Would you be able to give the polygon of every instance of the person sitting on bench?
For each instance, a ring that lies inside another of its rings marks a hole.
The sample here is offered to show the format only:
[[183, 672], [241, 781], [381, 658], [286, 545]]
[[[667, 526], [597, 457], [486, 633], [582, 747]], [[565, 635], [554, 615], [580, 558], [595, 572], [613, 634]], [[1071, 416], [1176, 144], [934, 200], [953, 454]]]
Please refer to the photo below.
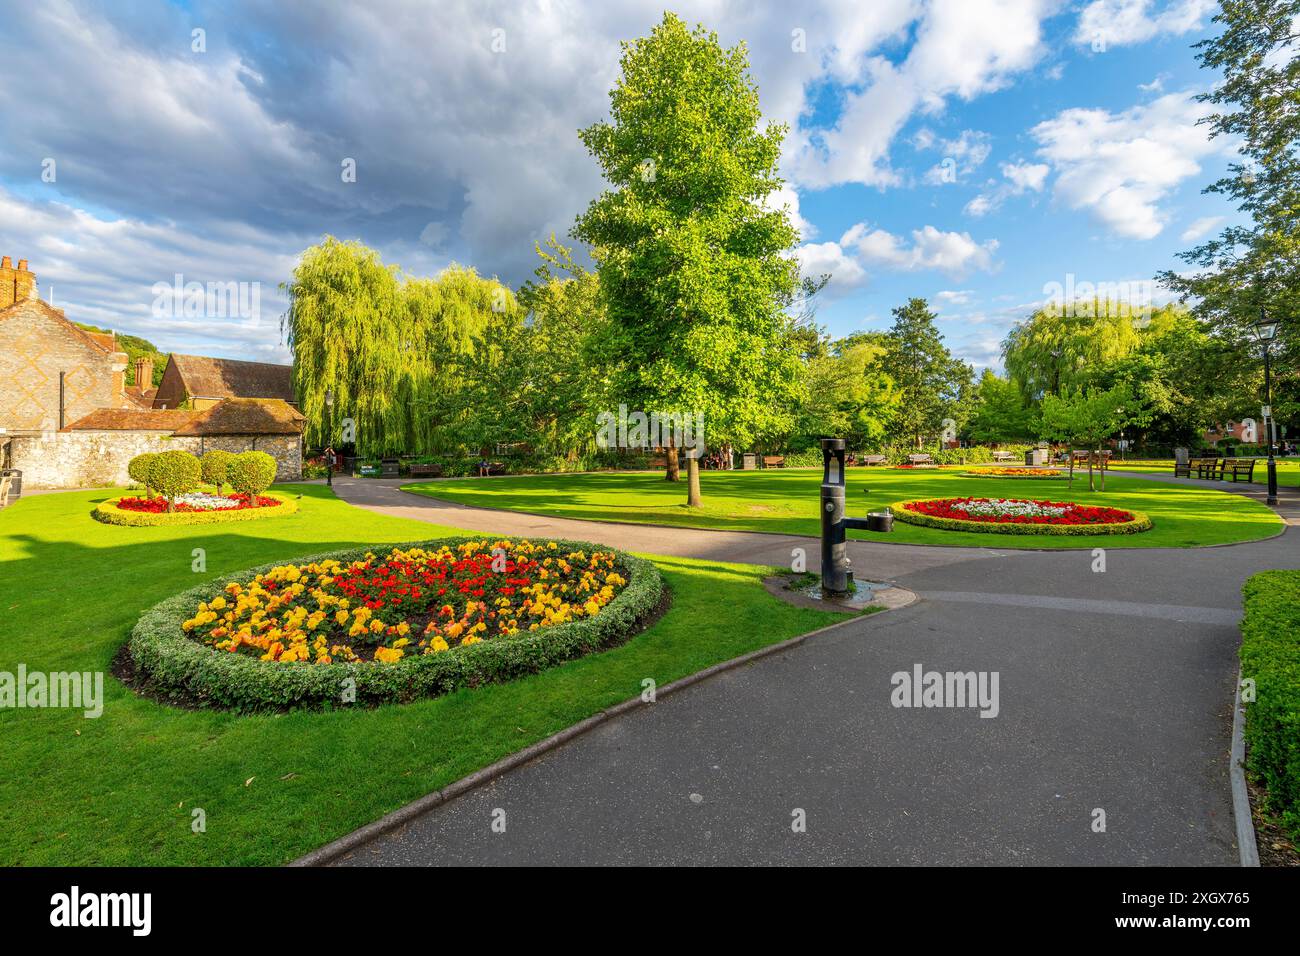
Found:
[[486, 477], [490, 476], [491, 462], [484, 457], [480, 461], [478, 464], [478, 477]]

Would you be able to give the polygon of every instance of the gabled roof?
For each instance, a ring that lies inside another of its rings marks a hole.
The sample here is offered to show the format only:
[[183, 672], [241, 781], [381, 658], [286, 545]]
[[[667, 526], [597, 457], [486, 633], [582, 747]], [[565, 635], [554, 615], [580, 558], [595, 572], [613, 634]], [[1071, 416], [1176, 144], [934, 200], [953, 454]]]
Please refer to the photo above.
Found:
[[172, 432], [184, 425], [198, 413], [191, 410], [161, 410], [138, 408], [100, 408], [66, 426], [62, 431], [110, 431], [127, 430]]
[[178, 436], [246, 435], [297, 435], [302, 433], [305, 417], [285, 401], [278, 399], [239, 399], [232, 397], [196, 414], [174, 433]]
[[81, 328], [67, 318], [63, 310], [54, 308], [38, 297], [34, 295], [0, 310], [0, 323], [20, 315], [35, 313], [64, 324], [86, 343], [110, 355], [123, 354], [116, 344], [115, 336], [111, 333], [93, 333]]
[[295, 400], [292, 382], [292, 366], [171, 353], [170, 358], [181, 378], [186, 394], [193, 399], [246, 398], [270, 398], [291, 402]]

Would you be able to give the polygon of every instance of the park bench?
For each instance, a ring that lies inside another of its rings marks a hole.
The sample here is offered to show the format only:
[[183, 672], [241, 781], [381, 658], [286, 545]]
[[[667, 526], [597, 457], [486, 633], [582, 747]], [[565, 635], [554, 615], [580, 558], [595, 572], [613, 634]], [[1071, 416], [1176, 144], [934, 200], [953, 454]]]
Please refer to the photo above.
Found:
[[927, 464], [933, 464], [933, 460], [931, 455], [927, 453], [920, 453], [916, 454], [909, 454], [907, 457], [909, 463], [914, 465]]
[[12, 480], [9, 476], [0, 477], [0, 509], [7, 506]]
[[875, 466], [884, 465], [887, 461], [887, 456], [878, 454], [864, 455], [861, 460], [862, 464], [866, 466]]
[[1253, 457], [1246, 459], [1224, 459], [1220, 471], [1220, 480], [1227, 480], [1228, 475], [1232, 475], [1232, 480], [1235, 484], [1242, 475], [1247, 482], [1252, 481], [1253, 471], [1256, 461]]
[[1003, 462], [1016, 460], [1017, 456], [1013, 453], [1006, 451], [994, 451], [992, 454], [992, 458], [994, 462]]
[[667, 458], [663, 456], [650, 458], [648, 466], [653, 469], [663, 469], [667, 467]]
[[1073, 459], [1076, 466], [1080, 465], [1087, 466], [1089, 460], [1089, 456], [1095, 454], [1095, 458], [1093, 461], [1094, 468], [1104, 471], [1108, 469], [1111, 453], [1109, 450], [1098, 451], [1094, 453], [1086, 450], [1075, 450], [1073, 453]]
[[409, 467], [409, 473], [411, 477], [441, 477], [443, 473], [442, 466], [436, 463], [412, 463]]
[[1189, 471], [1194, 473], [1197, 478], [1204, 479], [1217, 479], [1221, 477], [1221, 470], [1219, 464], [1220, 459], [1216, 457], [1190, 458], [1188, 465]]
[[763, 456], [763, 467], [766, 468], [772, 467], [781, 468], [785, 466], [785, 460], [784, 456], [776, 455], [774, 456]]

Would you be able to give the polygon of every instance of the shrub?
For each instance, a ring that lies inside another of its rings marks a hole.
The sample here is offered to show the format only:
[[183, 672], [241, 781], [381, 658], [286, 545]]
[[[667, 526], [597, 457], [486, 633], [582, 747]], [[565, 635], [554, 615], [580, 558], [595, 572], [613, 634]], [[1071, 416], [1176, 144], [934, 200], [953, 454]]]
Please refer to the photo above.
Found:
[[1300, 570], [1274, 570], [1258, 573], [1247, 580], [1243, 588], [1244, 608], [1240, 654], [1243, 679], [1254, 680], [1256, 701], [1247, 704], [1244, 736], [1248, 747], [1246, 766], [1267, 788], [1267, 807], [1278, 816], [1293, 839], [1300, 839]]
[[145, 487], [146, 497], [151, 497], [152, 493], [151, 488], [150, 469], [153, 462], [157, 457], [157, 453], [150, 453], [146, 452], [132, 458], [127, 465], [129, 477], [135, 482]]
[[197, 458], [188, 451], [174, 450], [157, 454], [149, 465], [149, 483], [168, 499], [168, 512], [173, 511], [175, 498], [192, 490], [199, 484], [201, 477], [201, 467]]
[[249, 451], [233, 455], [227, 465], [226, 480], [236, 491], [247, 494], [254, 499], [268, 488], [274, 480], [277, 470], [276, 460], [269, 454], [257, 451]]
[[217, 448], [204, 453], [200, 459], [202, 472], [202, 477], [204, 481], [215, 486], [219, 495], [222, 485], [227, 482], [227, 472], [230, 460], [235, 456], [228, 452]]
[[281, 504], [275, 507], [267, 507], [201, 511], [158, 513], [134, 511], [122, 508], [118, 504], [120, 498], [109, 499], [98, 504], [91, 514], [94, 519], [106, 524], [129, 527], [162, 526], [208, 524], [281, 517], [296, 513], [300, 509], [296, 500], [276, 493], [267, 493], [269, 497], [277, 498]]
[[[164, 601], [143, 614], [133, 630], [128, 647], [144, 689], [180, 703], [246, 711], [258, 711], [339, 705], [345, 687], [355, 691], [356, 705], [408, 702], [486, 683], [509, 681], [620, 643], [646, 625], [662, 599], [664, 586], [658, 570], [651, 562], [618, 551], [618, 561], [627, 570], [628, 585], [597, 615], [505, 638], [497, 638], [435, 654], [414, 655], [392, 663], [283, 664], [214, 650], [189, 638], [181, 628], [198, 603], [222, 595], [227, 583], [245, 583], [277, 566], [278, 562], [223, 576]], [[482, 535], [384, 545], [385, 549], [427, 548], [482, 540]], [[294, 559], [297, 564], [333, 558], [345, 563], [365, 558], [370, 549], [363, 548]], [[560, 548], [592, 550], [599, 547], [587, 542], [556, 540]]]

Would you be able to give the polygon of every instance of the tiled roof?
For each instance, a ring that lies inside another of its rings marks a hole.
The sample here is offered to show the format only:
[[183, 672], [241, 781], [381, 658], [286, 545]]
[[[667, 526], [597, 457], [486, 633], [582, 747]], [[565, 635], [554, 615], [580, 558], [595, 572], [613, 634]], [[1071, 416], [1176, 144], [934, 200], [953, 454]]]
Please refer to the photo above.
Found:
[[245, 435], [299, 435], [303, 430], [304, 416], [286, 402], [279, 399], [237, 399], [232, 397], [196, 414], [186, 425], [176, 430], [176, 436]]
[[66, 426], [63, 431], [104, 431], [135, 430], [172, 432], [189, 422], [197, 413], [191, 410], [161, 410], [138, 408], [100, 408]]
[[131, 402], [143, 408], [148, 409], [153, 408], [153, 400], [157, 393], [157, 388], [151, 387], [142, 389], [137, 386], [124, 386], [124, 393]]
[[271, 398], [291, 402], [295, 400], [292, 384], [292, 366], [287, 366], [172, 353], [171, 358], [180, 374], [186, 393], [192, 398], [204, 399], [223, 398]]
[[92, 333], [81, 328], [67, 318], [63, 310], [52, 307], [38, 297], [34, 295], [0, 310], [0, 323], [10, 318], [35, 311], [65, 323], [83, 340], [110, 355], [120, 353], [112, 333]]

